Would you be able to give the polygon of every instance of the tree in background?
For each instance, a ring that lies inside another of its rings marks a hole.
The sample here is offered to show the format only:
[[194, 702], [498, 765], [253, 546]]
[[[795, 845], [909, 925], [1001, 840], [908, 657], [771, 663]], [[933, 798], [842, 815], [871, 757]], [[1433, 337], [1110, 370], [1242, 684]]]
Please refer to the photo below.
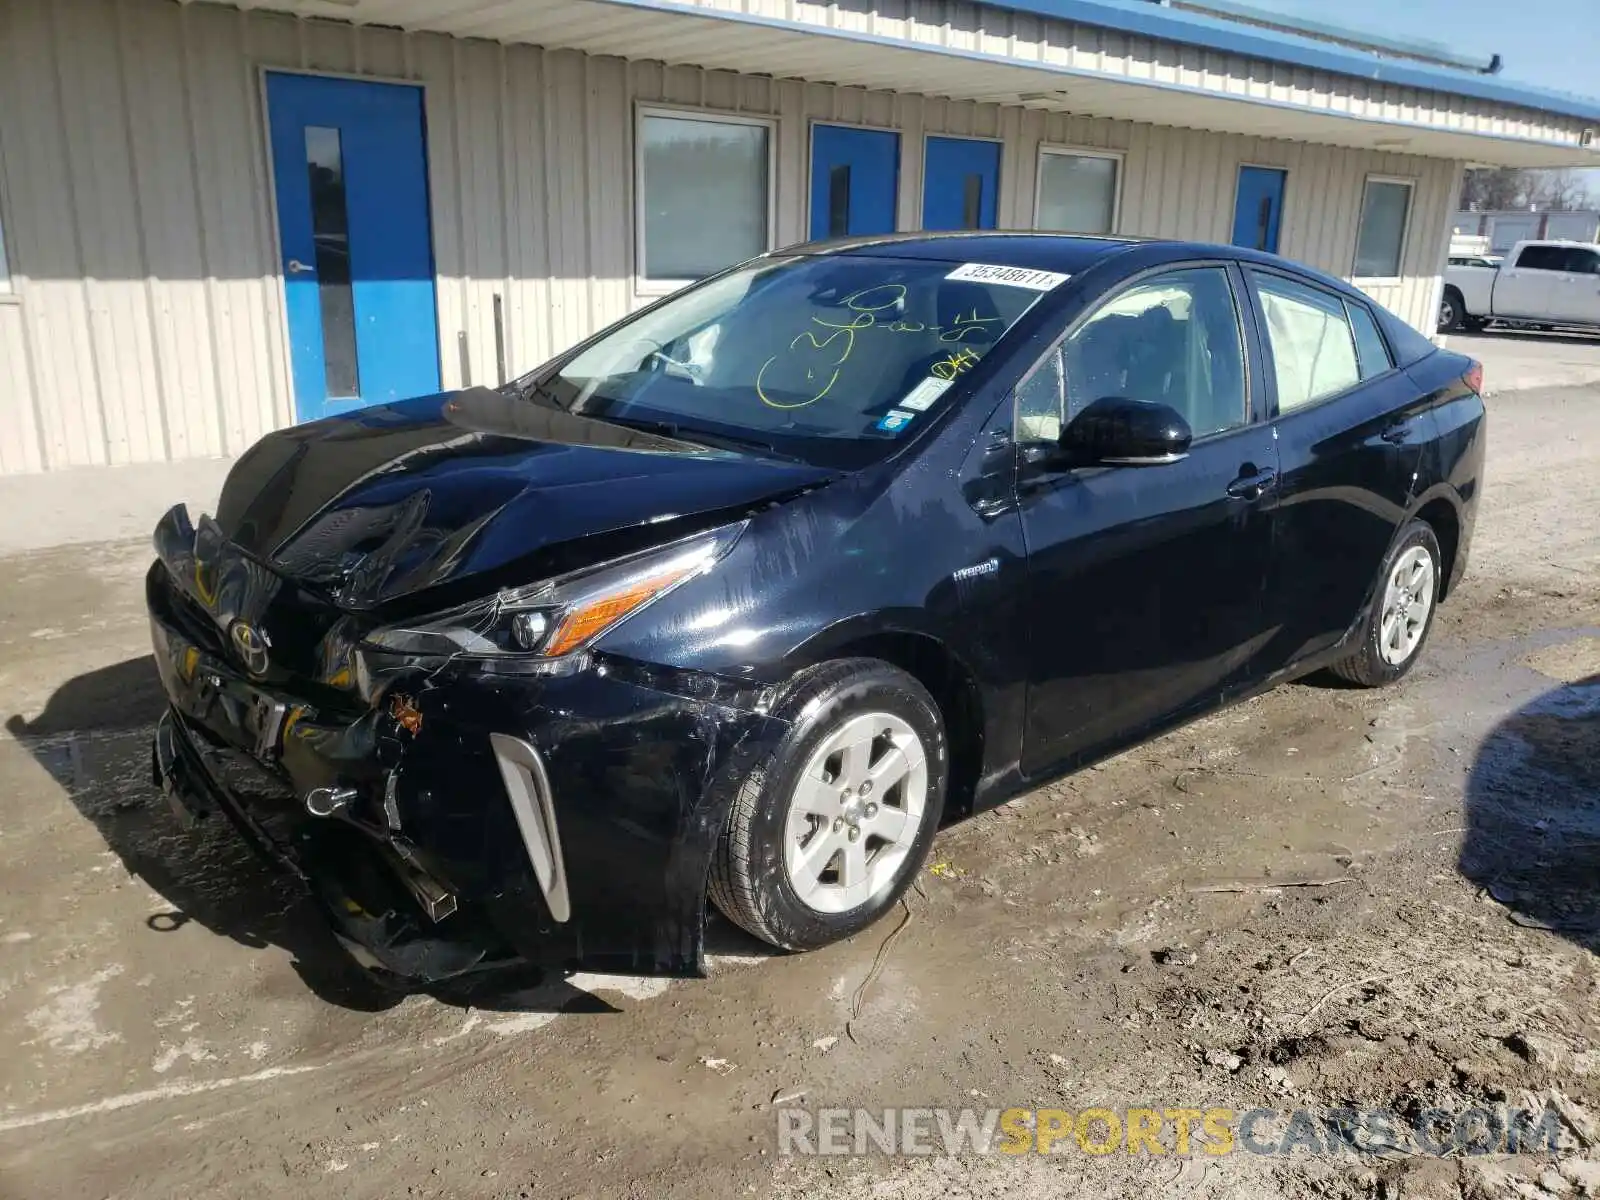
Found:
[[1510, 210], [1571, 211], [1592, 208], [1594, 200], [1582, 175], [1574, 169], [1536, 170], [1512, 168], [1490, 168], [1464, 172], [1460, 208], [1482, 211]]
[[1592, 207], [1593, 200], [1586, 182], [1578, 172], [1572, 169], [1561, 169], [1534, 173], [1538, 176], [1533, 192], [1533, 201], [1542, 211], [1573, 211]]

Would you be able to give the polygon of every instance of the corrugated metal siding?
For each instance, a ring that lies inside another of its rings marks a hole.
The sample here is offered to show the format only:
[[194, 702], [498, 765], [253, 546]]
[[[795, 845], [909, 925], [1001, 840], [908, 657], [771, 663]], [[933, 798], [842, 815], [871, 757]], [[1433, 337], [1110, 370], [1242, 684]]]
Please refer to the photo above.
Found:
[[[1531, 107], [1516, 107], [1446, 91], [1416, 88], [1204, 48], [1179, 42], [959, 0], [881, 0], [844, 4], [831, 0], [676, 0], [685, 7], [908, 45], [940, 48], [1028, 65], [1047, 64], [1082, 74], [1077, 88], [1065, 80], [1075, 107], [1098, 81], [1144, 81], [1298, 108], [1479, 134], [1578, 144], [1584, 121]], [[428, 0], [403, 4], [392, 0], [352, 0], [352, 18], [509, 42], [559, 42], [601, 53], [727, 65], [719, 55], [732, 27], [702, 28], [668, 46], [641, 43], [640, 33], [659, 13], [636, 9], [624, 17], [611, 5], [574, 6], [566, 0]], [[761, 63], [766, 72], [834, 81], [829, 62], [838, 56], [838, 46], [792, 41]], [[913, 64], [917, 83], [956, 68]], [[906, 87], [904, 83], [873, 80], [875, 86]], [[294, 0], [266, 0], [270, 4], [292, 4]]]
[[1091, 147], [1123, 153], [1121, 232], [1226, 241], [1239, 163], [1285, 166], [1290, 172], [1281, 250], [1338, 275], [1350, 271], [1364, 178], [1371, 172], [1417, 180], [1401, 281], [1371, 288], [1377, 300], [1427, 330], [1458, 180], [1455, 163], [722, 72], [459, 39], [148, 0], [0, 1], [0, 191], [18, 303], [0, 303], [0, 472], [236, 453], [293, 417], [257, 69], [263, 65], [425, 82], [443, 376], [448, 387], [462, 383], [461, 333], [474, 382], [491, 381], [495, 372], [494, 297], [504, 300], [508, 368], [519, 373], [647, 300], [634, 280], [632, 139], [636, 104], [656, 103], [772, 117], [776, 122], [775, 212], [779, 244], [805, 239], [809, 123], [817, 119], [897, 128], [902, 134], [900, 225], [915, 229], [920, 219], [922, 134], [938, 132], [1002, 138], [1001, 224], [1031, 225], [1040, 144]]

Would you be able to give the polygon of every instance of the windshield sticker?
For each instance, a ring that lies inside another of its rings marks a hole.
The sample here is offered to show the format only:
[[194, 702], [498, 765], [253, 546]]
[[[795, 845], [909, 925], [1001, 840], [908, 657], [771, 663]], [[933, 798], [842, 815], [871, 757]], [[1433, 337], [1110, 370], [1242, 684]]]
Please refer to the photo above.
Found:
[[1071, 278], [1070, 274], [1016, 267], [973, 263], [965, 263], [946, 275], [946, 280], [960, 280], [1007, 285], [1043, 292], [1052, 290]]
[[875, 427], [881, 431], [894, 433], [903, 430], [915, 417], [916, 413], [895, 408], [880, 418]]
[[930, 376], [919, 383], [899, 402], [899, 407], [917, 412], [926, 411], [951, 385], [953, 381]]

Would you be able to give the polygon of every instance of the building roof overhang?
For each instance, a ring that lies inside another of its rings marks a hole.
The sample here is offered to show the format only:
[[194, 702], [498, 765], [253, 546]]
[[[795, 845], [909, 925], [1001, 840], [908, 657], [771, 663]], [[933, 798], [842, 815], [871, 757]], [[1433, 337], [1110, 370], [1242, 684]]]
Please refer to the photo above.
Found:
[[[1264, 95], [1258, 86], [1227, 90], [1055, 61], [1028, 60], [984, 50], [779, 17], [676, 0], [202, 0], [235, 7], [574, 50], [587, 53], [1031, 108], [1504, 166], [1600, 168], [1600, 145], [1585, 147], [1581, 125], [1590, 118], [1600, 127], [1600, 102], [1568, 97], [1564, 108], [1538, 107], [1551, 116], [1546, 136], [1487, 131], [1466, 121], [1408, 119], [1405, 105], [1318, 105]], [[1342, 63], [1354, 56], [1371, 60], [1366, 79], [1412, 87], [1394, 74], [1423, 72], [1436, 93], [1449, 84], [1506, 90], [1499, 80], [1455, 70], [1400, 64], [1260, 29], [1228, 31], [1233, 54], [1282, 55], [1266, 60], [1300, 66], [1289, 51]], [[1200, 27], [1201, 18], [1152, 5], [1099, 0], [1007, 0], [1006, 9], [1065, 10], [1123, 22], [1117, 29], [1156, 36], [1157, 17], [1166, 36]], [[1506, 93], [1508, 129], [1534, 105], [1554, 105], [1556, 94], [1512, 87]], [[1285, 40], [1311, 42], [1314, 51], [1284, 45]], [[1398, 110], [1398, 115], [1373, 113], [1375, 107]]]

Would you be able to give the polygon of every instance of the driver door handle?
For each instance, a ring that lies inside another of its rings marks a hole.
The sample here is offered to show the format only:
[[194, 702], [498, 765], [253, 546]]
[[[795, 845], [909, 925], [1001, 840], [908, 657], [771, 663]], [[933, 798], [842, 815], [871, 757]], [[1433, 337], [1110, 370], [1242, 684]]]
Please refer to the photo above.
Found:
[[1253, 501], [1258, 499], [1268, 491], [1275, 487], [1277, 480], [1277, 472], [1268, 468], [1241, 475], [1228, 485], [1226, 489], [1227, 495], [1232, 498]]
[[294, 259], [290, 259], [286, 265], [286, 270], [291, 274], [311, 273], [314, 268], [306, 264]]

